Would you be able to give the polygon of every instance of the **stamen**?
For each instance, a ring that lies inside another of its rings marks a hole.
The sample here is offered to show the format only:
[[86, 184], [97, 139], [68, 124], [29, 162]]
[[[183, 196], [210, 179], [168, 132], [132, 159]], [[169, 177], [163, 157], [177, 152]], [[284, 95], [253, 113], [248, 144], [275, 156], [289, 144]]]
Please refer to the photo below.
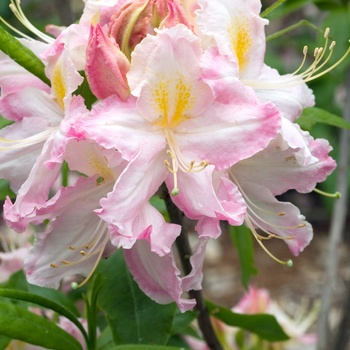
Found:
[[169, 160], [164, 160], [164, 163], [169, 172], [173, 173], [174, 179], [174, 187], [171, 193], [174, 196], [178, 195], [180, 190], [179, 191], [178, 184], [177, 173], [179, 169], [184, 172], [199, 172], [205, 169], [209, 165], [209, 161], [206, 160], [196, 164], [194, 159], [189, 162], [184, 158], [172, 132], [168, 129], [164, 129], [165, 136], [167, 140], [169, 148], [166, 153], [168, 154], [171, 159], [172, 165], [170, 166]]
[[86, 283], [89, 279], [95, 270], [97, 265], [101, 258], [109, 239], [107, 228], [107, 224], [101, 220], [100, 220], [92, 236], [93, 236], [91, 240], [80, 247], [70, 246], [67, 248], [72, 251], [76, 251], [81, 248], [90, 249], [89, 253], [83, 250], [78, 251], [80, 256], [77, 260], [73, 261], [65, 259], [61, 259], [60, 264], [52, 263], [49, 265], [54, 268], [60, 268], [64, 267], [73, 266], [84, 262], [84, 261], [93, 257], [96, 259], [94, 264], [88, 275], [81, 284], [77, 284], [75, 281], [74, 287], [72, 286], [73, 289], [80, 287]]
[[323, 191], [316, 188], [315, 187], [313, 191], [321, 195], [332, 198], [339, 199], [341, 197], [341, 193], [337, 191], [338, 192], [332, 193], [328, 193]]
[[[337, 67], [341, 63], [342, 63], [350, 53], [350, 46], [340, 59], [328, 68], [322, 71], [322, 70], [331, 59], [336, 42], [332, 41], [328, 47], [330, 29], [326, 28], [324, 35], [325, 43], [323, 47], [316, 47], [314, 50], [314, 60], [310, 66], [300, 73], [305, 64], [308, 50], [308, 46], [304, 46], [303, 51], [303, 58], [301, 63], [294, 73], [291, 74], [289, 78], [276, 80], [243, 80], [242, 82], [246, 85], [250, 86], [255, 89], [281, 89], [291, 87], [314, 80], [326, 74]], [[327, 50], [329, 52], [325, 58]]]
[[[259, 214], [262, 213], [272, 216], [284, 216], [287, 214], [285, 212], [281, 212], [277, 213], [268, 211], [261, 208], [252, 201], [248, 196], [239, 183], [237, 179], [234, 175], [232, 171], [230, 171], [229, 174], [232, 180], [238, 187], [247, 205], [247, 211], [245, 221], [255, 238], [259, 243], [267, 254], [271, 257], [277, 262], [282, 263], [288, 266], [291, 266], [291, 261], [283, 262], [271, 254], [266, 248], [263, 244], [262, 241], [271, 239], [276, 238], [282, 240], [290, 240], [295, 239], [295, 235], [289, 235], [285, 237], [282, 237], [261, 226], [264, 224], [273, 229], [291, 230], [295, 230], [300, 228], [307, 227], [305, 222], [292, 226], [283, 225], [279, 225], [273, 222], [269, 222]], [[257, 227], [267, 235], [263, 236], [257, 233], [255, 227]]]
[[0, 142], [3, 143], [8, 143], [12, 144], [12, 145], [4, 147], [0, 147], [0, 150], [5, 150], [18, 149], [27, 147], [46, 141], [51, 134], [58, 129], [56, 128], [58, 127], [53, 127], [37, 134], [24, 139], [18, 140], [11, 140], [3, 138], [0, 137]]
[[[40, 38], [45, 42], [49, 43], [53, 43], [54, 39], [37, 29], [27, 18], [24, 14], [21, 8], [20, 4], [20, 0], [11, 0], [11, 4], [9, 6], [11, 10], [19, 21], [31, 32]], [[31, 37], [25, 36], [31, 40], [33, 39]], [[21, 32], [17, 31], [15, 31], [19, 33]]]
[[254, 237], [259, 244], [266, 253], [275, 261], [283, 265], [285, 265], [288, 267], [292, 267], [293, 263], [291, 259], [287, 260], [288, 261], [283, 261], [274, 256], [265, 246], [259, 238], [259, 236], [256, 231], [249, 219], [250, 218], [246, 218], [246, 221], [247, 225], [253, 234]]

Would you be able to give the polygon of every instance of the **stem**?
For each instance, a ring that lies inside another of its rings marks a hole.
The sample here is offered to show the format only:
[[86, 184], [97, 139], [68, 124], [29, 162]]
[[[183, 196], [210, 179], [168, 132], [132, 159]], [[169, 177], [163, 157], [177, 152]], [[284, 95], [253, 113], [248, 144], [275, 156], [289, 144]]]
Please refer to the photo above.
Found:
[[[163, 183], [162, 188], [163, 195], [171, 222], [182, 226], [181, 233], [176, 240], [176, 244], [179, 254], [185, 275], [188, 275], [192, 269], [190, 258], [192, 255], [192, 251], [188, 239], [188, 233], [183, 224], [183, 215], [182, 213], [171, 200], [169, 193], [165, 185]], [[213, 328], [202, 294], [200, 290], [191, 290], [189, 293], [190, 297], [196, 300], [195, 310], [199, 311], [198, 319], [198, 323], [204, 338], [207, 344], [211, 350], [222, 350], [222, 347], [218, 340]]]
[[[346, 222], [348, 190], [347, 175], [349, 167], [349, 154], [350, 134], [348, 130], [340, 129], [340, 145], [338, 167], [337, 189], [342, 195], [335, 204], [332, 216], [330, 232], [328, 256], [326, 260], [326, 281], [324, 281], [324, 287], [322, 295], [322, 305], [318, 325], [318, 339], [317, 350], [325, 350], [329, 349], [330, 341], [329, 316], [332, 307], [333, 293], [337, 286], [339, 255], [338, 249], [342, 243], [342, 238]], [[350, 122], [350, 94], [347, 97], [344, 113], [344, 119]], [[347, 72], [346, 86], [348, 92], [350, 85], [350, 68]]]

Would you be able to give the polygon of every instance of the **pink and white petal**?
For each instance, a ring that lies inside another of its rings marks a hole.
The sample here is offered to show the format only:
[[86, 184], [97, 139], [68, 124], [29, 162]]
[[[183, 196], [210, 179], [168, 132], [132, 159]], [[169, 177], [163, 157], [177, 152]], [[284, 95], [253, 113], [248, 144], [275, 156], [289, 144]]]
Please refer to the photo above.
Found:
[[4, 218], [8, 225], [13, 229], [19, 232], [23, 232], [30, 223], [41, 223], [41, 218], [37, 216], [37, 209], [45, 205], [49, 195], [50, 190], [59, 176], [60, 172], [61, 164], [57, 164], [54, 168], [49, 171], [43, 165], [50, 157], [53, 144], [53, 137], [50, 137], [45, 143], [41, 154], [38, 158], [31, 171], [27, 180], [21, 187], [18, 193], [15, 203], [13, 205], [9, 198], [6, 199], [4, 206]]
[[19, 121], [27, 117], [32, 117], [41, 118], [50, 122], [53, 124], [58, 123], [62, 118], [63, 114], [62, 110], [49, 94], [39, 89], [31, 87], [27, 87], [19, 91], [9, 94], [0, 100], [0, 114], [7, 119], [15, 121]]
[[199, 61], [201, 54], [200, 41], [188, 28], [180, 24], [172, 28], [159, 31], [156, 37], [149, 36], [147, 42], [142, 41], [133, 52], [131, 68], [128, 74], [128, 78], [132, 94], [139, 97], [137, 104], [141, 115], [152, 123], [156, 121], [161, 117], [171, 125], [176, 125], [189, 116], [196, 116], [208, 108], [214, 99], [210, 87], [200, 79]]
[[[232, 225], [242, 225], [245, 215], [245, 203], [235, 184], [217, 173], [213, 174], [214, 166], [209, 166], [202, 171], [195, 173], [179, 173], [178, 180], [178, 187], [180, 190], [179, 195], [171, 197], [175, 204], [184, 212], [186, 216], [192, 219], [199, 220], [197, 227], [197, 231], [200, 236], [207, 236], [207, 232], [210, 232], [208, 237], [217, 238], [221, 232], [219, 224], [220, 220], [226, 220]], [[167, 186], [172, 189], [173, 183], [172, 175], [167, 178]], [[204, 224], [208, 225], [208, 230]]]
[[90, 39], [87, 48], [87, 60], [85, 69], [91, 90], [97, 98], [104, 99], [111, 95], [116, 94], [124, 101], [129, 95], [129, 89], [126, 77], [126, 74], [130, 67], [129, 61], [121, 51], [113, 38], [107, 37], [103, 32], [101, 27], [98, 25], [95, 27], [91, 27]]
[[318, 182], [323, 182], [330, 173], [334, 170], [336, 163], [328, 154], [331, 148], [326, 140], [320, 139], [314, 140], [310, 135], [308, 139], [308, 149], [314, 161], [306, 165], [300, 164], [296, 156], [297, 150], [285, 147], [285, 142], [279, 137], [275, 140], [264, 150], [250, 158], [240, 162], [231, 168], [230, 172], [242, 186], [245, 186], [245, 182], [256, 183], [268, 188], [275, 195], [279, 195], [291, 189], [294, 189], [300, 192], [305, 193], [312, 191]]
[[[300, 116], [303, 109], [307, 107], [312, 107], [315, 103], [315, 98], [311, 89], [300, 79], [299, 80], [291, 75], [280, 75], [276, 70], [265, 65], [260, 75], [255, 78], [256, 85], [252, 84], [251, 86], [255, 89], [256, 94], [261, 101], [269, 101], [275, 104], [277, 108], [281, 111], [283, 117], [291, 121], [293, 121]], [[295, 80], [295, 83], [288, 87], [284, 87], [289, 85], [291, 80]]]
[[[200, 161], [208, 160], [210, 164], [214, 164], [217, 170], [226, 169], [239, 161], [250, 157], [267, 146], [272, 139], [276, 136], [280, 128], [280, 116], [279, 111], [271, 104], [258, 105], [260, 104], [227, 105], [215, 104], [198, 118], [191, 119], [183, 123], [176, 134], [176, 137], [179, 147], [186, 158], [190, 160]], [[187, 128], [191, 129], [191, 133], [186, 132]]]
[[241, 78], [245, 78], [258, 75], [264, 63], [265, 45], [266, 42], [264, 28], [268, 21], [259, 16], [261, 4], [254, 0], [245, 1], [235, 0], [199, 0], [200, 10], [196, 10], [198, 26], [203, 34], [213, 38], [216, 42], [221, 53], [230, 57], [230, 60], [236, 62], [239, 68]]
[[[168, 174], [162, 155], [154, 158], [146, 157], [141, 153], [131, 161], [120, 176], [114, 187], [113, 191], [100, 201], [101, 207], [97, 212], [100, 217], [109, 224], [111, 236], [111, 242], [118, 247], [131, 248], [138, 239], [151, 232], [153, 223], [152, 215], [155, 215], [154, 219], [155, 223], [159, 224], [159, 213], [155, 214], [155, 210], [149, 206], [148, 201], [151, 196], [156, 192]], [[152, 249], [162, 254], [169, 249], [169, 245], [162, 248], [158, 247], [152, 236]], [[170, 244], [178, 232], [171, 229], [171, 235]], [[161, 238], [161, 242], [166, 242]]]
[[[52, 219], [45, 228], [43, 232], [36, 232], [35, 237], [34, 246], [29, 255], [25, 261], [25, 269], [28, 281], [33, 284], [53, 288], [58, 288], [61, 280], [65, 277], [77, 274], [87, 276], [94, 266], [99, 256], [96, 248], [93, 254], [94, 248], [86, 249], [86, 245], [90, 244], [99, 234], [101, 237], [98, 241], [97, 245], [101, 244], [101, 240], [108, 240], [108, 236], [106, 230], [106, 225], [100, 225], [100, 218], [92, 212], [99, 206], [99, 199], [111, 188], [104, 188], [98, 185], [96, 181], [97, 177], [80, 178], [74, 186], [62, 188], [42, 208], [37, 210], [38, 216], [42, 219]], [[87, 253], [84, 255], [79, 254], [83, 249]], [[53, 263], [55, 267], [49, 265]]]
[[139, 153], [141, 148], [155, 154], [161, 152], [165, 147], [166, 140], [162, 133], [154, 130], [151, 125], [142, 118], [137, 112], [134, 98], [129, 98], [126, 102], [120, 101], [116, 96], [112, 96], [92, 107], [91, 118], [84, 118], [76, 122], [74, 127], [77, 134], [83, 135], [87, 138], [93, 140], [103, 147], [109, 149], [117, 149], [128, 162], [132, 159]]
[[[0, 151], [0, 177], [9, 180], [12, 190], [17, 192], [22, 184], [25, 182], [42, 148], [47, 137], [45, 131], [49, 126], [48, 121], [40, 118], [33, 117], [29, 118], [26, 118], [0, 130], [0, 138], [4, 138], [8, 140], [24, 140], [29, 137], [37, 135], [38, 136], [36, 142], [29, 146], [10, 149], [5, 148], [16, 144], [0, 142], [0, 147], [4, 147], [4, 149]], [[42, 135], [42, 139], [40, 139], [40, 135]]]
[[182, 312], [192, 309], [196, 304], [193, 299], [186, 299], [182, 297], [183, 291], [181, 284], [182, 284], [179, 270], [176, 266], [172, 252], [166, 255], [161, 257], [155, 253], [151, 252], [148, 242], [142, 240], [138, 240], [131, 249], [124, 249], [124, 256], [129, 270], [143, 292], [158, 303], [163, 304], [167, 304], [175, 301]]
[[192, 256], [190, 258], [190, 262], [192, 266], [192, 269], [190, 273], [182, 278], [182, 284], [181, 286], [183, 290], [188, 292], [191, 290], [201, 290], [202, 288], [203, 275], [202, 271], [205, 258], [205, 251], [207, 244], [209, 240], [207, 237], [199, 237], [199, 239], [196, 246], [193, 250]]
[[248, 207], [247, 215], [254, 226], [259, 227], [284, 239], [293, 255], [298, 256], [310, 242], [313, 236], [313, 232], [312, 227], [309, 223], [305, 221], [305, 217], [302, 215], [297, 207], [290, 203], [284, 202], [279, 202], [273, 195], [268, 188], [258, 185], [258, 184], [246, 182], [243, 189], [247, 198], [249, 198], [251, 202], [247, 203]]

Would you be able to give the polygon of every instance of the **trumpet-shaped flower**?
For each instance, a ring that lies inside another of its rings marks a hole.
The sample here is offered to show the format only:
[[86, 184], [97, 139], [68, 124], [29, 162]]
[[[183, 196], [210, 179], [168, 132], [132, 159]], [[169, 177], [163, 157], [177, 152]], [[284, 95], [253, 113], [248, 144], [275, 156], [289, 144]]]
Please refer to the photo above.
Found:
[[[226, 93], [227, 85], [234, 85], [237, 79], [254, 90], [261, 101], [271, 101], [279, 108], [283, 116], [291, 120], [299, 117], [303, 108], [314, 105], [314, 98], [312, 92], [306, 85], [304, 81], [308, 81], [309, 76], [304, 74], [296, 75], [291, 74], [281, 76], [276, 70], [264, 65], [265, 43], [264, 27], [269, 22], [259, 16], [261, 5], [260, 0], [251, 0], [243, 2], [236, 0], [231, 1], [223, 0], [199, 0], [200, 9], [196, 11], [198, 26], [202, 34], [210, 38], [215, 44], [207, 54], [206, 59], [203, 63], [204, 78], [207, 83], [212, 86], [214, 93], [221, 98], [228, 100], [235, 97]], [[312, 68], [309, 73], [313, 73]]]
[[[281, 135], [271, 142], [268, 147], [248, 159], [237, 163], [229, 170], [229, 175], [232, 180], [239, 188], [247, 205], [246, 224], [252, 231], [260, 244], [262, 240], [275, 237], [284, 239], [294, 255], [298, 255], [309, 243], [312, 238], [312, 226], [306, 222], [304, 217], [296, 207], [290, 203], [280, 202], [274, 197], [282, 194], [291, 189], [304, 193], [312, 191], [318, 182], [322, 182], [335, 168], [335, 161], [328, 154], [331, 148], [326, 140], [320, 139], [314, 140], [308, 133], [300, 131], [300, 136], [303, 140], [305, 148], [292, 147]], [[264, 233], [263, 237], [256, 232], [255, 228], [260, 228]]]
[[[173, 196], [178, 195], [181, 206], [192, 217], [198, 219], [202, 216], [207, 216], [217, 221], [224, 218], [237, 225], [241, 223], [245, 212], [240, 193], [234, 185], [229, 188], [222, 188], [222, 199], [218, 198], [212, 185], [212, 173], [214, 168], [218, 170], [227, 168], [242, 159], [248, 158], [266, 146], [279, 130], [279, 113], [271, 104], [258, 104], [253, 95], [249, 103], [245, 101], [238, 105], [222, 105], [215, 102], [209, 87], [201, 80], [199, 62], [202, 53], [199, 40], [189, 29], [182, 25], [178, 25], [172, 28], [159, 31], [156, 36], [148, 36], [135, 49], [128, 78], [133, 96], [124, 102], [113, 96], [95, 105], [92, 111], [90, 119], [76, 124], [77, 132], [85, 135], [107, 149], [118, 149], [126, 160], [130, 161], [128, 169], [119, 179], [113, 191], [101, 203], [100, 217], [109, 224], [113, 244], [127, 248], [133, 245], [144, 230], [134, 215], [148, 204], [148, 200], [165, 180]], [[170, 249], [169, 242], [160, 249], [155, 241], [151, 241], [151, 250], [161, 255]], [[223, 203], [226, 199], [236, 203], [236, 211], [227, 209]], [[113, 215], [117, 210], [118, 216]], [[217, 236], [217, 231], [212, 235]]]

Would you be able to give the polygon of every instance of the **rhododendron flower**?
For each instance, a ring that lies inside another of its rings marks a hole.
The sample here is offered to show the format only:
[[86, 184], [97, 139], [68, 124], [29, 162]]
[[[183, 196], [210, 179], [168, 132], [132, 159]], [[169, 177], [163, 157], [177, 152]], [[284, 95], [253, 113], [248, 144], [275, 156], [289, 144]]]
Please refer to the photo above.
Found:
[[[221, 187], [222, 195], [231, 203], [235, 203], [235, 210], [227, 211], [222, 200], [217, 197], [212, 186], [212, 174], [214, 167], [218, 170], [226, 168], [242, 159], [247, 158], [265, 147], [276, 134], [279, 129], [279, 112], [269, 104], [258, 104], [254, 97], [236, 105], [223, 105], [215, 103], [209, 87], [200, 80], [199, 62], [201, 55], [200, 42], [189, 29], [182, 25], [160, 31], [156, 36], [148, 36], [135, 48], [128, 77], [131, 93], [138, 98], [131, 97], [125, 102], [113, 97], [96, 104], [92, 110], [91, 118], [77, 125], [77, 130], [107, 149], [118, 149], [126, 160], [131, 160], [127, 171], [117, 182], [113, 192], [101, 201], [102, 210], [98, 213], [102, 219], [109, 223], [113, 242], [117, 246], [130, 247], [144, 229], [138, 232], [133, 229], [136, 218], [130, 213], [139, 213], [164, 180], [174, 196], [178, 195], [178, 202], [189, 216], [198, 219], [202, 216], [207, 216], [216, 221], [224, 219], [235, 225], [241, 224], [245, 211], [240, 194], [235, 186]], [[218, 236], [217, 230], [212, 233], [213, 238]], [[127, 198], [128, 206], [124, 205]], [[118, 216], [113, 214], [118, 210]]]
[[269, 292], [265, 289], [259, 289], [251, 286], [248, 291], [233, 309], [234, 312], [249, 314], [265, 313], [274, 315], [283, 329], [290, 338], [288, 341], [281, 343], [271, 344], [271, 349], [299, 350], [298, 349], [312, 350], [316, 348], [317, 339], [315, 334], [307, 334], [308, 330], [316, 320], [318, 312], [318, 308], [316, 304], [314, 306], [309, 312], [309, 314], [305, 314], [305, 310], [296, 310], [294, 318], [290, 317], [276, 302], [271, 299]]
[[259, 16], [261, 5], [260, 0], [251, 0], [243, 2], [236, 0], [231, 1], [221, 0], [198, 0], [200, 8], [197, 12], [197, 20], [201, 33], [212, 39], [215, 44], [207, 53], [206, 60], [203, 65], [205, 81], [212, 86], [215, 93], [221, 100], [224, 96], [227, 101], [235, 96], [221, 95], [228, 84], [234, 84], [237, 79], [245, 85], [253, 88], [259, 98], [263, 101], [272, 101], [280, 110], [283, 116], [291, 120], [300, 116], [302, 108], [314, 105], [314, 98], [312, 92], [303, 81], [303, 75], [286, 75], [282, 76], [275, 70], [264, 64], [264, 58], [266, 41], [264, 27], [269, 22]]
[[305, 148], [292, 148], [289, 143], [280, 136], [275, 139], [263, 150], [246, 160], [241, 161], [230, 168], [229, 175], [232, 180], [239, 188], [247, 205], [247, 213], [245, 221], [247, 225], [252, 231], [256, 239], [261, 245], [261, 236], [254, 230], [257, 226], [266, 234], [266, 238], [278, 237], [284, 239], [293, 254], [297, 255], [308, 245], [312, 238], [312, 227], [299, 212], [298, 208], [290, 203], [280, 202], [274, 197], [282, 194], [291, 189], [304, 193], [312, 191], [318, 182], [322, 182], [334, 169], [336, 165], [334, 160], [328, 154], [331, 148], [326, 140], [320, 139], [315, 140], [306, 132], [300, 131], [300, 136], [303, 140]]

